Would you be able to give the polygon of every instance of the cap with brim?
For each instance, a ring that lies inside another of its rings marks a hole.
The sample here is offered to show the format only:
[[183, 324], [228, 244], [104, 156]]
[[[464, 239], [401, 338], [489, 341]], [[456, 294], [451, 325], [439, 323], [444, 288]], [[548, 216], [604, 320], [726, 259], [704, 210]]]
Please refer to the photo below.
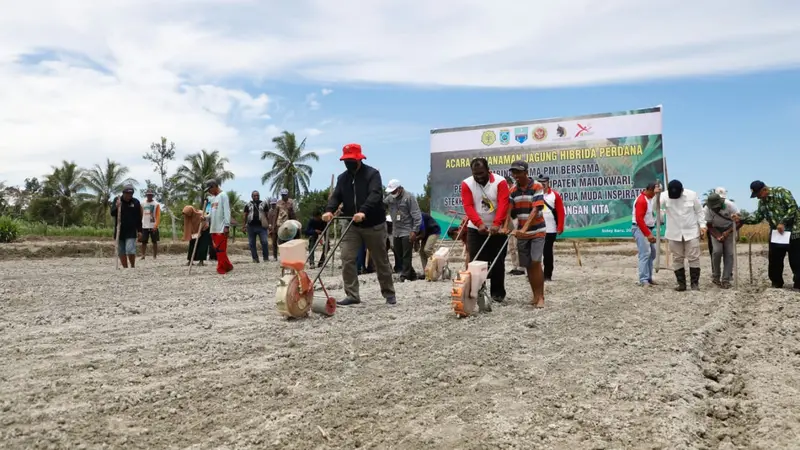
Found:
[[521, 171], [527, 171], [528, 169], [528, 164], [522, 160], [518, 160], [511, 163], [510, 170]]
[[134, 191], [134, 189], [132, 185], [130, 184], [123, 186], [123, 193], [133, 193]]
[[724, 199], [718, 194], [717, 193], [713, 193], [708, 196], [707, 200], [707, 204], [709, 208], [714, 209], [718, 209], [722, 207], [724, 203]]
[[154, 195], [154, 193], [152, 189], [148, 189], [146, 192], [146, 195]]
[[385, 192], [388, 194], [390, 194], [396, 190], [400, 187], [400, 183], [398, 179], [394, 179], [390, 180], [386, 187]]
[[537, 181], [540, 182], [549, 182], [550, 179], [549, 176], [548, 176], [541, 174], [539, 176], [538, 174]]
[[756, 198], [758, 193], [765, 187], [766, 187], [765, 183], [759, 180], [754, 180], [750, 185], [751, 194], [750, 198]]

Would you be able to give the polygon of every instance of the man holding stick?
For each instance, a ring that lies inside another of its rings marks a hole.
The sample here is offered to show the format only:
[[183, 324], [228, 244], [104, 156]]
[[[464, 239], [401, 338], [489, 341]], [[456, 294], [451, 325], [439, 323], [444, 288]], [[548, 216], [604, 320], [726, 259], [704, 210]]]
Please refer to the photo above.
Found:
[[499, 303], [506, 298], [505, 280], [506, 236], [502, 235], [500, 231], [507, 219], [509, 204], [509, 187], [507, 181], [503, 178], [490, 172], [488, 162], [485, 158], [478, 157], [473, 159], [470, 164], [472, 175], [461, 183], [461, 197], [465, 213], [469, 220], [467, 227], [467, 241], [468, 261], [484, 261], [490, 264], [497, 256], [498, 260], [489, 274], [490, 284], [490, 293], [492, 300]]
[[656, 195], [660, 193], [660, 187], [655, 183], [649, 183], [635, 201], [634, 206], [634, 212], [632, 220], [632, 232], [637, 245], [638, 253], [638, 277], [640, 286], [651, 286], [659, 284], [653, 281], [653, 273], [657, 250], [656, 245], [657, 238], [653, 233], [656, 226], [656, 218], [653, 205]]
[[543, 215], [544, 203], [544, 188], [542, 184], [533, 181], [528, 175], [528, 163], [519, 160], [512, 163], [510, 169], [516, 183], [511, 189], [510, 194], [508, 217], [516, 219], [518, 228], [513, 233], [517, 240], [517, 250], [519, 257], [519, 264], [526, 269], [533, 296], [532, 303], [535, 308], [544, 308], [544, 286], [543, 257], [546, 235], [546, 223]]
[[[141, 239], [143, 210], [140, 201], [133, 197], [134, 189], [131, 184], [126, 184], [123, 189], [122, 196], [115, 198], [110, 212], [111, 216], [115, 218], [115, 227], [114, 238], [117, 242], [117, 252], [119, 260], [124, 268], [128, 268], [129, 262], [131, 268], [135, 268], [136, 252], [136, 242]], [[117, 228], [120, 232], [117, 236]], [[118, 218], [118, 209], [120, 216]]]
[[[724, 198], [715, 191], [707, 197], [705, 218], [712, 245], [712, 283], [724, 289], [729, 289], [733, 274], [733, 264], [735, 248], [735, 232], [744, 225], [738, 220], [739, 210], [733, 202]], [[721, 263], [724, 263], [724, 271], [722, 271]]]

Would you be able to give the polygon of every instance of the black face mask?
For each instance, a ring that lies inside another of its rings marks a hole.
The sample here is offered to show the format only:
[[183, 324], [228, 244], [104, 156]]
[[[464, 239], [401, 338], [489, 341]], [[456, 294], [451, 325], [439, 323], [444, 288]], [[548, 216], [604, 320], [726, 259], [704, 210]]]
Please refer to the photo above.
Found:
[[358, 161], [354, 161], [346, 160], [348, 161], [344, 161], [344, 164], [347, 169], [350, 173], [355, 173], [358, 168]]

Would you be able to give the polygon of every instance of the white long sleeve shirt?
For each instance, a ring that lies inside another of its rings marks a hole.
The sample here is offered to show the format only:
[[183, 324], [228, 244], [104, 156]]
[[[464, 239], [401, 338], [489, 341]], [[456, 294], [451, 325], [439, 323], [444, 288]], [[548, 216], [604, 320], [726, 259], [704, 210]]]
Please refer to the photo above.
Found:
[[210, 209], [210, 233], [215, 234], [224, 232], [224, 228], [230, 226], [231, 218], [231, 213], [228, 196], [225, 192], [220, 191], [218, 195], [214, 196], [209, 199]]
[[691, 190], [685, 189], [682, 194], [678, 199], [670, 199], [667, 192], [662, 192], [660, 195], [661, 210], [666, 212], [666, 229], [664, 238], [673, 241], [688, 241], [700, 237], [700, 229], [706, 229], [705, 214], [697, 193]]

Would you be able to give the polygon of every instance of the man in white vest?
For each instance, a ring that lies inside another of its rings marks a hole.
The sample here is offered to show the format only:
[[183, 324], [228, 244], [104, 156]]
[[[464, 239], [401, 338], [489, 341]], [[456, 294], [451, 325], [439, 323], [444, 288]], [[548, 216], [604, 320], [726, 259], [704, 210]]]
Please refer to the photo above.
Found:
[[632, 231], [638, 250], [638, 284], [641, 286], [650, 286], [658, 284], [653, 279], [653, 268], [656, 255], [656, 238], [653, 232], [656, 225], [656, 219], [653, 206], [655, 195], [660, 194], [660, 188], [654, 183], [649, 183], [635, 201], [632, 216]]
[[[485, 261], [490, 264], [499, 255], [497, 262], [489, 274], [490, 286], [490, 295], [495, 302], [502, 302], [506, 296], [504, 282], [505, 274], [506, 236], [499, 231], [504, 227], [508, 212], [510, 197], [508, 183], [503, 177], [490, 173], [486, 158], [474, 158], [470, 164], [472, 175], [461, 183], [461, 197], [465, 213], [469, 219], [467, 234], [469, 260]], [[476, 255], [487, 239], [489, 240], [480, 255]]]
[[550, 178], [545, 175], [539, 175], [537, 181], [544, 187], [544, 201], [545, 207], [542, 212], [545, 220], [546, 228], [546, 232], [543, 257], [543, 263], [544, 277], [545, 281], [552, 281], [552, 277], [554, 268], [554, 255], [553, 248], [558, 235], [562, 234], [564, 230], [566, 212], [561, 195], [550, 187]]
[[154, 193], [152, 189], [147, 189], [146, 194], [146, 200], [141, 203], [142, 209], [142, 235], [141, 239], [142, 249], [142, 260], [145, 260], [148, 240], [152, 241], [153, 247], [153, 258], [156, 259], [158, 253], [159, 229], [161, 214], [160, 203], [154, 200]]

